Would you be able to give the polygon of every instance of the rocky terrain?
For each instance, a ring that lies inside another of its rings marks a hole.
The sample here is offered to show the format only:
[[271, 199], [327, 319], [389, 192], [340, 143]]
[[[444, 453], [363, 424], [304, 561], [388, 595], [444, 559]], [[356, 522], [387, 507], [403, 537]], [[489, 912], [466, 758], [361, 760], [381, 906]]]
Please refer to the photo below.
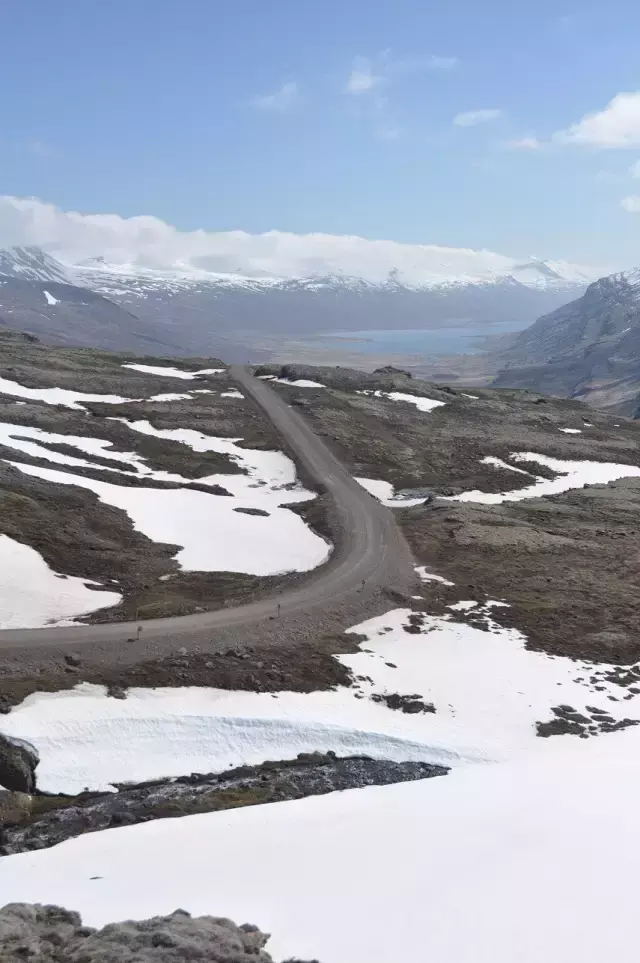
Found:
[[[122, 368], [128, 362], [153, 363], [157, 358], [136, 358], [130, 354], [111, 354], [89, 349], [55, 349], [7, 331], [0, 334], [0, 376], [29, 388], [56, 388], [99, 395], [141, 398], [133, 404], [89, 402], [75, 408], [26, 400], [17, 403], [15, 394], [0, 392], [0, 422], [15, 428], [18, 438], [22, 426], [61, 436], [79, 436], [105, 442], [115, 452], [132, 452], [157, 472], [175, 473], [190, 480], [192, 489], [199, 490], [198, 479], [208, 475], [235, 476], [242, 471], [228, 456], [212, 451], [195, 451], [178, 441], [141, 434], [129, 427], [128, 421], [149, 419], [159, 430], [191, 428], [225, 438], [242, 438], [244, 446], [258, 450], [282, 449], [282, 442], [256, 408], [240, 397], [224, 396], [237, 389], [226, 375], [218, 374], [213, 385], [203, 380], [193, 383], [175, 379]], [[101, 582], [117, 582], [124, 598], [117, 607], [98, 610], [87, 618], [96, 621], [125, 621], [201, 611], [271, 593], [292, 581], [296, 576], [258, 576], [231, 572], [182, 572], [174, 559], [176, 546], [152, 540], [136, 529], [125, 512], [100, 500], [93, 491], [30, 476], [12, 466], [11, 461], [51, 469], [48, 458], [19, 451], [0, 441], [0, 532], [36, 549], [53, 570]], [[120, 465], [119, 485], [163, 489], [179, 488], [178, 483], [142, 477], [127, 463]], [[113, 460], [92, 454], [90, 467], [74, 466], [75, 474], [105, 482], [113, 481]], [[323, 501], [316, 505], [299, 504], [291, 507], [329, 537]], [[55, 443], [43, 441], [42, 448], [64, 455], [79, 455], [63, 438]], [[221, 361], [209, 358], [186, 361], [193, 368], [225, 368]], [[143, 400], [169, 393], [178, 396], [172, 402]], [[224, 484], [200, 488], [225, 496]]]
[[534, 388], [548, 394], [578, 398], [596, 407], [613, 409], [630, 416], [636, 416], [640, 391], [640, 270], [605, 277], [590, 285], [582, 297], [541, 318], [515, 338], [511, 346], [498, 354], [496, 360], [500, 370], [492, 383], [497, 386]]
[[[397, 493], [424, 494], [429, 503], [404, 509], [400, 501], [394, 510], [418, 562], [464, 588], [468, 599], [500, 598], [510, 604], [496, 615], [499, 622], [520, 628], [527, 636], [527, 645], [555, 654], [631, 663], [640, 658], [636, 632], [640, 624], [636, 599], [640, 588], [634, 561], [640, 547], [640, 481], [636, 477], [535, 499], [491, 505], [439, 500], [472, 489], [497, 493], [530, 485], [532, 476], [514, 473], [508, 464], [511, 451], [532, 452], [561, 460], [612, 462], [639, 466], [640, 425], [635, 421], [592, 410], [580, 402], [550, 398], [533, 392], [505, 389], [458, 389], [421, 381], [396, 370], [367, 375], [356, 371], [290, 366], [279, 372], [289, 378], [314, 380], [328, 387], [321, 389], [274, 388], [286, 393], [356, 475], [390, 482]], [[419, 394], [447, 402], [425, 414], [408, 403], [357, 392], [380, 390]], [[458, 597], [455, 590], [436, 582], [425, 592], [428, 611], [440, 610]], [[554, 477], [545, 465], [518, 463], [539, 477]], [[485, 457], [498, 458], [501, 465], [481, 463]], [[268, 373], [278, 370], [264, 365], [258, 371]]]
[[[266, 762], [258, 766], [246, 766], [219, 774], [194, 774], [172, 779], [161, 779], [139, 785], [119, 784], [117, 793], [84, 793], [78, 796], [28, 795], [28, 781], [22, 782], [23, 790], [0, 794], [0, 856], [45, 848], [82, 834], [162, 818], [171, 818], [254, 805], [259, 805], [349, 789], [429, 778], [447, 774], [447, 767], [422, 763], [396, 763], [364, 757], [337, 758], [335, 753], [300, 754], [296, 760]], [[0, 757], [0, 780], [7, 784], [5, 773], [9, 770]]]
[[[33, 959], [47, 963], [185, 963], [197, 960], [209, 960], [218, 963], [271, 963], [272, 957], [263, 949], [269, 937], [254, 926], [245, 924], [238, 926], [228, 919], [207, 916], [193, 918], [183, 910], [177, 910], [169, 916], [110, 924], [99, 930], [83, 925], [79, 913], [50, 905], [9, 904], [0, 910], [0, 941], [4, 963], [21, 963], [26, 959]], [[287, 963], [303, 963], [290, 959]]]

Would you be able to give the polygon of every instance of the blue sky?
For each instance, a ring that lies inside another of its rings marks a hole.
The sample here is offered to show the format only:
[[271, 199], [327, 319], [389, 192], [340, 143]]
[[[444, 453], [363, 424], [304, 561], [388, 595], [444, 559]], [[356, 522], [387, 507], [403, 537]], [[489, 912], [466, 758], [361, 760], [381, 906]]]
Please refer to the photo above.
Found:
[[415, 0], [236, 0], [233, 4], [204, 0], [111, 0], [107, 2], [28, 0], [3, 8], [1, 193], [37, 197], [66, 209], [129, 215], [153, 214], [183, 229], [319, 232], [488, 249], [520, 257], [532, 254], [615, 267], [640, 263], [640, 181], [629, 170], [640, 157], [640, 99], [622, 102], [594, 124], [555, 139], [586, 115], [603, 111], [618, 93], [640, 91], [640, 7], [629, 0], [515, 3], [504, 0], [450, 0], [444, 5]]

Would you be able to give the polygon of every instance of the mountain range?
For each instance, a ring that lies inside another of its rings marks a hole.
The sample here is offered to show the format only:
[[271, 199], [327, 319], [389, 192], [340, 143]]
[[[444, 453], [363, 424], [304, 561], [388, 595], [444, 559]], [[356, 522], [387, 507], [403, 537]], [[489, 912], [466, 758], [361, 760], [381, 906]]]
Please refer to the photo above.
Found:
[[230, 360], [259, 359], [253, 346], [266, 334], [304, 335], [332, 331], [416, 328], [471, 324], [482, 321], [527, 323], [583, 292], [590, 279], [583, 269], [564, 263], [532, 259], [522, 264], [502, 257], [497, 265], [472, 252], [457, 273], [446, 274], [446, 264], [437, 259], [419, 282], [399, 281], [400, 273], [392, 270], [381, 281], [339, 274], [302, 277], [250, 277], [189, 268], [163, 270], [110, 264], [99, 256], [74, 264], [64, 264], [38, 247], [14, 247], [0, 250], [0, 317], [10, 326], [33, 333], [55, 343], [77, 344], [144, 352], [165, 350], [179, 354], [222, 354]]
[[623, 414], [638, 416], [640, 392], [640, 268], [602, 278], [590, 285], [581, 297], [542, 317], [515, 337], [507, 348], [494, 358], [500, 369], [493, 382], [494, 386], [532, 388], [556, 396], [577, 398], [598, 407], [611, 407]]

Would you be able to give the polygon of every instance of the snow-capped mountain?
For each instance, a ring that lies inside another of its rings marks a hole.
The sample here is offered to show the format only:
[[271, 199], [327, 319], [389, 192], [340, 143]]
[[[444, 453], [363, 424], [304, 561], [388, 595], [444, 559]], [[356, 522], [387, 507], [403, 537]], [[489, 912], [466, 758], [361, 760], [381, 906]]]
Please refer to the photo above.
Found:
[[600, 279], [589, 286], [582, 297], [541, 318], [518, 335], [508, 349], [498, 356], [503, 369], [495, 381], [496, 385], [534, 388], [554, 395], [576, 397], [602, 407], [613, 406], [623, 413], [636, 414], [640, 394], [640, 268], [630, 271], [617, 273]]
[[[65, 264], [37, 247], [16, 247], [0, 250], [0, 277], [15, 279], [12, 302], [9, 306], [7, 281], [0, 285], [0, 307], [11, 315], [6, 322], [32, 330], [37, 315], [37, 333], [42, 336], [49, 325], [51, 338], [69, 343], [70, 327], [64, 319], [65, 303], [83, 304], [90, 292], [124, 313], [98, 332], [87, 310], [85, 319], [75, 317], [72, 343], [98, 344], [102, 347], [137, 350], [153, 342], [184, 354], [218, 353], [231, 360], [243, 360], [266, 335], [300, 336], [325, 332], [379, 329], [414, 329], [491, 321], [527, 324], [585, 291], [589, 273], [573, 265], [532, 259], [523, 263], [490, 253], [437, 248], [431, 259], [422, 252], [419, 265], [403, 260], [400, 267], [376, 278], [376, 270], [368, 264], [368, 277], [343, 273], [285, 277], [216, 272], [190, 264], [161, 270], [130, 263], [109, 263], [103, 255]], [[71, 286], [67, 294], [42, 288], [56, 283]], [[20, 297], [29, 302], [27, 315], [21, 320]], [[16, 290], [17, 283], [37, 285], [35, 291]], [[46, 312], [39, 311], [46, 298]]]
[[505, 258], [503, 265], [475, 266], [475, 272], [458, 274], [452, 272], [447, 275], [444, 265], [438, 264], [424, 271], [422, 278], [404, 279], [406, 273], [394, 268], [378, 280], [342, 272], [289, 277], [244, 275], [239, 273], [222, 273], [180, 266], [172, 270], [159, 270], [128, 264], [110, 264], [102, 257], [95, 257], [68, 268], [82, 282], [106, 295], [122, 296], [124, 290], [133, 297], [144, 297], [156, 291], [171, 293], [207, 288], [238, 289], [253, 291], [293, 290], [314, 292], [332, 290], [348, 290], [355, 293], [371, 292], [377, 289], [419, 291], [443, 291], [480, 285], [499, 284], [511, 280], [534, 290], [573, 290], [586, 285], [595, 278], [585, 269], [563, 262], [554, 262], [532, 259], [525, 263], [518, 263]]
[[15, 246], [8, 248], [0, 249], [0, 275], [8, 276], [27, 281], [49, 281], [70, 284], [74, 283], [74, 271], [65, 267], [60, 262], [37, 247], [27, 247]]

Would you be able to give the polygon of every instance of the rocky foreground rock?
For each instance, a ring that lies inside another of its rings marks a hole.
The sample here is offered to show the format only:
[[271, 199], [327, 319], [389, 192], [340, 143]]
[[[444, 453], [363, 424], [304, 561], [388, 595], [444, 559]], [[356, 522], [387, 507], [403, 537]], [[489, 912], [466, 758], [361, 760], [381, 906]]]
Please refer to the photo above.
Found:
[[[213, 963], [272, 963], [272, 957], [263, 949], [269, 937], [256, 927], [246, 924], [239, 926], [227, 919], [208, 916], [193, 918], [183, 910], [178, 910], [168, 916], [139, 921], [128, 921], [109, 924], [99, 931], [82, 925], [80, 914], [56, 906], [18, 903], [5, 906], [0, 912], [0, 958], [3, 963], [23, 963], [26, 959], [45, 963], [188, 963], [194, 961]], [[302, 963], [291, 959], [288, 963]]]

